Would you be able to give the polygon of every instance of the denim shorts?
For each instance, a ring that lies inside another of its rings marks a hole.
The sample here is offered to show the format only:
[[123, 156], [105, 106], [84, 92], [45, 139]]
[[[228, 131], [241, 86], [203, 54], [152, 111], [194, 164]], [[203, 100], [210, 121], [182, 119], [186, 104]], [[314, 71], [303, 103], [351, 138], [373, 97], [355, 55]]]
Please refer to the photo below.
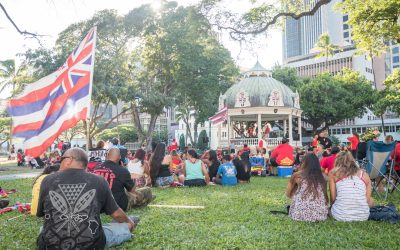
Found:
[[174, 180], [173, 176], [169, 176], [165, 177], [157, 177], [156, 180], [156, 186], [168, 186], [174, 182]]
[[106, 246], [107, 248], [116, 246], [122, 244], [122, 243], [131, 239], [132, 235], [130, 231], [127, 223], [107, 223], [102, 226], [103, 228], [106, 239]]

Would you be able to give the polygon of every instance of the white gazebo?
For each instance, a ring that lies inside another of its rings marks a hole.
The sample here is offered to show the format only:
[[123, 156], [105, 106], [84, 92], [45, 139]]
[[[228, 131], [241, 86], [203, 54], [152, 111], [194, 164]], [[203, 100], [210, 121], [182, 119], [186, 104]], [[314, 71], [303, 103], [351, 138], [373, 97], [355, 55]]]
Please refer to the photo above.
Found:
[[[291, 146], [301, 146], [301, 119], [302, 111], [299, 104], [299, 93], [293, 91], [287, 86], [273, 78], [271, 72], [262, 67], [258, 61], [253, 68], [244, 73], [240, 81], [229, 88], [224, 95], [221, 95], [219, 101], [219, 109], [225, 112], [223, 121], [212, 127], [217, 131], [218, 148], [226, 147], [233, 143], [237, 148], [245, 144], [252, 146], [257, 146], [261, 139], [264, 138], [268, 148], [272, 148], [278, 145], [281, 141], [283, 137], [287, 137]], [[268, 122], [272, 128], [268, 138], [265, 137], [263, 128]]]

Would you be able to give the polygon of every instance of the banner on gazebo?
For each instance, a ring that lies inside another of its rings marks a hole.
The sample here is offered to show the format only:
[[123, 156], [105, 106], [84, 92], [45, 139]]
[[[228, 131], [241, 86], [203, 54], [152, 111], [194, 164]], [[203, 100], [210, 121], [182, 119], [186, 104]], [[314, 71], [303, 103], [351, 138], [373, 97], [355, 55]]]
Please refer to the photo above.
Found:
[[210, 119], [209, 117], [209, 121], [213, 124], [211, 125], [217, 125], [223, 122], [227, 119], [228, 110], [226, 106], [220, 110], [213, 116]]

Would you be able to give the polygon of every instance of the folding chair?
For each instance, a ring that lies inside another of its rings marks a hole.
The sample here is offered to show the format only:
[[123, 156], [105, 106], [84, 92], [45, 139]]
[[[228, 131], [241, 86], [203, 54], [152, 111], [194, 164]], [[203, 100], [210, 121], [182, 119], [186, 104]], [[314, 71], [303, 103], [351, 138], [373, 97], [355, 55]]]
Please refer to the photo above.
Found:
[[380, 194], [376, 191], [379, 185], [385, 178], [387, 186], [384, 196], [385, 200], [387, 197], [388, 191], [391, 184], [391, 180], [390, 176], [392, 176], [394, 162], [393, 160], [389, 166], [389, 173], [387, 170], [387, 163], [391, 154], [395, 147], [395, 142], [387, 144], [382, 142], [372, 141], [368, 141], [367, 146], [366, 162], [363, 164], [372, 182], [372, 186], [373, 190], [380, 196]]

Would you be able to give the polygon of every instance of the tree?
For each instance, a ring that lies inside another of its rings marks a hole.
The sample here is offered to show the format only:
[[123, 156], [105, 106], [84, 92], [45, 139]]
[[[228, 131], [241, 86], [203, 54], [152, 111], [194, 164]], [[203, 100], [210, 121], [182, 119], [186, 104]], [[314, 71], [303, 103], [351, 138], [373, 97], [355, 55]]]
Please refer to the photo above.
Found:
[[326, 58], [325, 63], [325, 68], [327, 72], [328, 70], [328, 61], [329, 57], [335, 56], [334, 55], [337, 50], [339, 50], [339, 46], [335, 45], [333, 45], [330, 41], [330, 37], [328, 33], [324, 33], [322, 34], [321, 34], [316, 44], [315, 45], [315, 50], [319, 51], [319, 53], [316, 57], [316, 58], [320, 58], [324, 57]]
[[6, 142], [10, 140], [11, 119], [10, 117], [0, 117], [0, 147]]
[[387, 78], [384, 83], [386, 88], [382, 91], [380, 91], [377, 103], [374, 106], [374, 110], [376, 115], [382, 115], [388, 110], [395, 112], [400, 115], [400, 71], [399, 69], [395, 69], [391, 75], [387, 77]]
[[[28, 50], [25, 54], [25, 63], [32, 66], [34, 71], [33, 75], [37, 80], [53, 72], [62, 65], [82, 38], [93, 26], [97, 26], [97, 40], [96, 51], [91, 104], [92, 102], [89, 127], [89, 140], [113, 123], [120, 115], [126, 113], [127, 109], [123, 109], [100, 126], [99, 122], [104, 115], [104, 111], [109, 105], [118, 103], [119, 98], [127, 89], [125, 86], [130, 79], [128, 67], [128, 47], [130, 39], [137, 34], [133, 25], [129, 30], [125, 26], [125, 21], [123, 17], [117, 15], [116, 10], [104, 10], [96, 13], [92, 18], [71, 25], [59, 34], [55, 47], [51, 49]], [[83, 127], [87, 126], [86, 121], [83, 121]]]
[[110, 129], [106, 129], [101, 132], [96, 136], [98, 139], [106, 141], [111, 139], [115, 137], [117, 139], [119, 134], [120, 142], [121, 144], [125, 144], [127, 142], [136, 142], [138, 139], [136, 128], [132, 125], [127, 125], [123, 124], [125, 125], [119, 125], [115, 127]]
[[5, 91], [6, 89], [11, 87], [10, 96], [14, 96], [21, 91], [24, 83], [32, 81], [32, 79], [28, 74], [26, 65], [22, 65], [18, 68], [16, 67], [15, 60], [10, 59], [8, 60], [0, 61], [0, 94], [1, 92], [4, 96], [5, 95]]
[[83, 122], [79, 122], [76, 126], [66, 130], [60, 134], [59, 138], [64, 141], [69, 142], [70, 142], [75, 138], [78, 136], [86, 137], [86, 130], [84, 126], [83, 127]]
[[300, 88], [303, 83], [303, 79], [302, 79], [297, 76], [297, 72], [295, 68], [285, 67], [279, 66], [275, 66], [272, 70], [272, 77], [277, 80], [283, 83], [294, 91]]
[[207, 138], [207, 132], [204, 130], [202, 130], [199, 135], [197, 143], [197, 147], [198, 149], [203, 150], [207, 149], [208, 145], [207, 140], [208, 136]]
[[211, 23], [221, 30], [226, 30], [230, 32], [231, 38], [241, 41], [245, 40], [249, 36], [265, 33], [271, 28], [279, 26], [281, 24], [282, 18], [292, 18], [296, 20], [306, 16], [312, 16], [323, 6], [331, 2], [331, 0], [301, 1], [297, 0], [280, 0], [273, 2], [260, 3], [257, 1], [250, 1], [255, 7], [252, 8], [246, 13], [239, 15], [226, 10], [224, 6], [219, 4], [223, 0], [203, 0], [201, 4], [202, 12], [207, 16]]
[[181, 134], [179, 138], [179, 147], [182, 152], [184, 150], [186, 146], [185, 142], [185, 138], [183, 134]]
[[357, 72], [350, 70], [345, 70], [343, 74], [336, 77], [325, 74], [320, 75], [313, 79], [308, 84], [304, 84], [300, 89], [301, 104], [305, 121], [312, 125], [314, 134], [319, 127], [323, 130], [346, 119], [351, 119], [358, 116], [362, 116], [366, 112], [368, 107], [372, 107], [376, 97], [375, 92], [368, 83], [368, 81]]
[[[236, 69], [228, 51], [220, 45], [214, 35], [210, 31], [210, 27], [206, 19], [201, 15], [196, 7], [177, 7], [176, 2], [164, 2], [160, 15], [148, 12], [153, 18], [149, 25], [144, 27], [145, 31], [139, 47], [132, 56], [131, 71], [133, 76], [132, 91], [126, 96], [126, 100], [130, 102], [130, 107], [136, 128], [138, 127], [139, 141], [146, 141], [147, 145], [151, 144], [151, 137], [157, 117], [164, 112], [164, 107], [178, 108], [178, 118], [185, 122], [189, 130], [186, 138], [189, 138], [192, 144], [196, 143], [197, 131], [197, 125], [210, 117], [216, 110], [216, 104], [220, 91], [225, 90], [226, 84], [232, 77]], [[150, 114], [150, 122], [148, 128], [142, 128], [139, 117], [140, 111]], [[194, 138], [192, 137], [189, 125], [190, 116], [195, 117], [194, 130]], [[130, 19], [135, 18], [134, 10], [126, 17]], [[220, 75], [226, 75], [225, 81], [220, 81]]]
[[152, 135], [152, 141], [156, 143], [163, 143], [168, 144], [168, 131], [166, 130], [162, 130], [160, 131], [155, 131]]
[[400, 2], [397, 0], [350, 0], [348, 1], [344, 1], [338, 5], [338, 9], [343, 13], [348, 15], [348, 23], [351, 27], [352, 33], [352, 39], [356, 43], [357, 48], [372, 55], [379, 55], [386, 47], [386, 42], [393, 41], [400, 42], [400, 28], [399, 24], [400, 12]]

